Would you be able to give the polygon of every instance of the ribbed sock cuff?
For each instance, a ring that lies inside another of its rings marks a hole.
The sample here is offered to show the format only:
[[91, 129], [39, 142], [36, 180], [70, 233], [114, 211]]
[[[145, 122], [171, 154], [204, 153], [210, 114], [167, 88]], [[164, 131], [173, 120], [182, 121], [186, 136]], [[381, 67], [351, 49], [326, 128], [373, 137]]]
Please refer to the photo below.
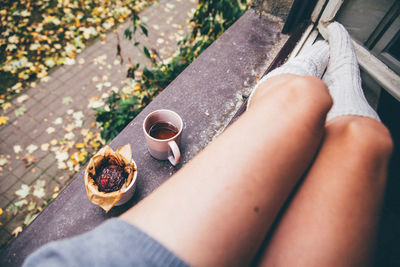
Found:
[[328, 112], [326, 121], [329, 121], [337, 117], [342, 116], [351, 115], [355, 116], [368, 117], [372, 118], [380, 122], [382, 121], [380, 119], [376, 112], [371, 109], [372, 110], [359, 110], [352, 108], [346, 108], [348, 109], [334, 110]]
[[301, 76], [314, 76], [320, 78], [325, 70], [328, 63], [329, 55], [329, 47], [327, 41], [318, 41], [306, 51], [277, 68], [270, 72], [265, 76], [256, 84], [249, 97], [246, 108], [248, 109], [252, 98], [259, 85], [268, 79], [275, 76], [282, 74], [293, 74]]

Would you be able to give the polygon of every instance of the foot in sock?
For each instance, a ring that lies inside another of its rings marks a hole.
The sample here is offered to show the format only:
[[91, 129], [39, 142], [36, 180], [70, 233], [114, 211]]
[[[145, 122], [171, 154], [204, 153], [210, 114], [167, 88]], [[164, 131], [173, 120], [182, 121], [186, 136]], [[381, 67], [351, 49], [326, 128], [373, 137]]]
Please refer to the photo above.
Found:
[[280, 67], [272, 71], [265, 76], [257, 83], [249, 97], [247, 105], [247, 109], [248, 109], [252, 98], [259, 85], [268, 79], [274, 76], [281, 74], [294, 74], [304, 76], [314, 76], [320, 78], [325, 70], [328, 63], [329, 57], [329, 47], [327, 41], [317, 41], [306, 51], [302, 53], [296, 57], [290, 60]]
[[330, 93], [334, 103], [327, 116], [327, 121], [339, 116], [346, 115], [354, 115], [370, 117], [379, 120], [378, 115], [368, 103], [364, 95], [361, 85], [361, 78], [358, 63], [351, 39], [351, 38], [345, 28], [340, 24], [336, 22], [332, 22], [326, 29], [326, 33], [329, 44], [330, 52], [329, 50], [330, 57], [327, 69], [323, 77], [323, 81], [327, 84]]

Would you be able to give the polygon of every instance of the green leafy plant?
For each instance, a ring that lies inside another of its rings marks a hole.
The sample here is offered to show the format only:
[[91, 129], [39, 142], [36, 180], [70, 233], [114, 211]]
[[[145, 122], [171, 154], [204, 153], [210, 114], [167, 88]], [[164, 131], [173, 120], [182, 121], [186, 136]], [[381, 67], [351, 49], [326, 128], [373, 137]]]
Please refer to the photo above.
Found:
[[[178, 43], [179, 47], [178, 54], [166, 62], [157, 58], [156, 51], [152, 51], [143, 45], [143, 52], [152, 64], [152, 68], [144, 68], [139, 76], [134, 74], [139, 70], [140, 66], [138, 63], [128, 71], [128, 75], [132, 80], [132, 89], [129, 93], [123, 92], [113, 93], [108, 99], [105, 106], [95, 109], [96, 113], [96, 121], [101, 125], [101, 137], [108, 142], [112, 140], [140, 111], [171, 82], [199, 55], [228, 28], [248, 9], [247, 0], [199, 0], [197, 8], [190, 22], [194, 25], [191, 33]], [[144, 24], [140, 22], [140, 19], [135, 12], [132, 19], [132, 24], [125, 32], [125, 36], [129, 39], [133, 41], [135, 46], [141, 45], [134, 37], [139, 28], [143, 34], [147, 35], [147, 30]]]

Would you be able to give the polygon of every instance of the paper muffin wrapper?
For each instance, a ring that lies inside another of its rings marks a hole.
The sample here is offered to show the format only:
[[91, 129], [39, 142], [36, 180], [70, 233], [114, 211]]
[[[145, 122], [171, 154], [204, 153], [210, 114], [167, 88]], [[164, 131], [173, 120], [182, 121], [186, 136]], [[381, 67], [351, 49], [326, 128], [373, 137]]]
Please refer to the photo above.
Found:
[[[129, 143], [128, 144], [120, 147], [114, 152], [112, 148], [108, 146], [103, 147], [96, 155], [91, 158], [86, 168], [84, 176], [85, 186], [88, 197], [91, 202], [103, 208], [107, 212], [119, 201], [132, 181], [134, 172], [136, 171], [136, 166], [132, 162], [132, 151]], [[112, 192], [100, 192], [97, 185], [92, 177], [97, 177], [95, 176], [99, 174], [102, 163], [106, 160], [111, 164], [120, 166], [128, 175], [127, 179], [119, 190]]]

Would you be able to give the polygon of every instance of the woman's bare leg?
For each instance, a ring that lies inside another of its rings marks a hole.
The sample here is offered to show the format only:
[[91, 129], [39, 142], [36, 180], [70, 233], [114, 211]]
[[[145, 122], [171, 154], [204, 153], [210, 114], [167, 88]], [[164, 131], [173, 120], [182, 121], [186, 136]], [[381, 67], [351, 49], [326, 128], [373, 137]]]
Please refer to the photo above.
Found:
[[124, 220], [130, 222], [149, 234], [176, 254], [185, 261], [194, 266], [245, 266], [251, 261], [280, 208], [314, 157], [324, 132], [325, 117], [332, 103], [325, 84], [317, 78], [292, 75], [281, 75], [269, 79], [254, 97], [252, 107], [218, 138], [174, 176], [141, 202], [120, 217]]
[[325, 136], [320, 152], [300, 187], [285, 212], [270, 240], [261, 261], [261, 266], [367, 266], [373, 264], [374, 244], [386, 179], [386, 171], [392, 148], [392, 143], [390, 135], [386, 128], [379, 122], [370, 118], [354, 116], [340, 116], [327, 123]]
[[371, 263], [378, 220], [386, 179], [386, 170], [392, 148], [392, 143], [390, 135], [386, 128], [378, 122], [379, 118], [364, 97], [357, 60], [350, 35], [341, 24], [334, 22], [327, 25], [325, 34], [329, 44], [329, 62], [323, 80], [329, 88], [334, 104], [327, 116], [326, 134], [321, 148], [305, 179], [279, 221], [263, 256], [262, 266], [365, 266]]

